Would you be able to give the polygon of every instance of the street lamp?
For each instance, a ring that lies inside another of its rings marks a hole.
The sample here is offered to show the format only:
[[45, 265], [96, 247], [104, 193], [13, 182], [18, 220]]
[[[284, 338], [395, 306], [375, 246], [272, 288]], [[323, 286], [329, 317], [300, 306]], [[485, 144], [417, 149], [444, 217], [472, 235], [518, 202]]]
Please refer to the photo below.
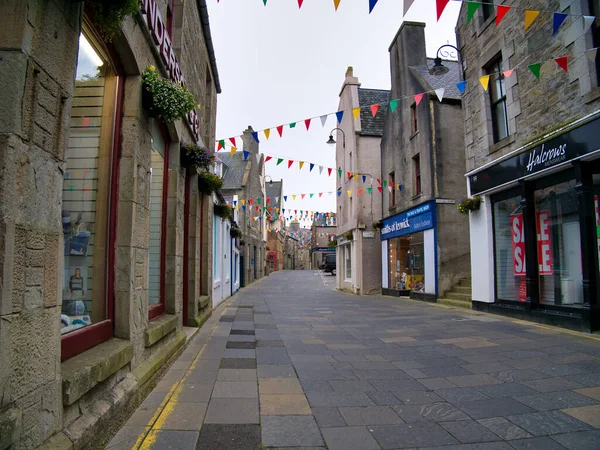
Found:
[[[456, 50], [461, 68], [461, 73], [462, 77], [461, 81], [465, 81], [465, 73], [463, 63], [462, 55], [458, 48], [450, 44], [445, 44], [438, 48], [434, 62], [433, 67], [429, 69], [429, 74], [437, 76], [443, 75], [449, 72], [449, 68], [443, 65], [442, 60], [440, 56], [440, 50], [446, 47], [449, 47]], [[450, 52], [446, 51], [447, 52], [442, 52], [442, 56], [450, 56]]]
[[345, 134], [343, 130], [339, 128], [335, 128], [330, 131], [329, 139], [326, 143], [331, 146], [335, 145], [337, 143], [336, 142], [333, 137], [333, 133], [334, 131], [338, 131], [342, 133], [343, 141], [343, 148], [345, 148]]
[[269, 179], [269, 185], [272, 185], [273, 184], [273, 180], [272, 179], [269, 175], [265, 175], [265, 180], [266, 182], [268, 177]]

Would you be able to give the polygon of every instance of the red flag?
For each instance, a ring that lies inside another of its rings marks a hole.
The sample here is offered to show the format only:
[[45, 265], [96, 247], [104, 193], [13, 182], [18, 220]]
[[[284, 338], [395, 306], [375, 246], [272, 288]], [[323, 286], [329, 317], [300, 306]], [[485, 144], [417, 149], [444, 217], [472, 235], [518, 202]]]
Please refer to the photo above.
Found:
[[306, 194], [301, 194], [301, 197], [303, 200]]
[[281, 137], [282, 137], [283, 127], [283, 125], [279, 125], [281, 126], [277, 126], [276, 128], [280, 136]]
[[419, 104], [422, 99], [424, 94], [422, 93], [414, 95], [414, 98], [416, 105], [420, 105]]
[[498, 26], [506, 14], [511, 8], [510, 6], [500, 5], [497, 6], [496, 26]]
[[450, 0], [436, 0], [437, 20], [438, 22], [443, 12], [449, 1]]
[[358, 189], [357, 191], [359, 196], [360, 195], [362, 194], [362, 189]]
[[292, 166], [294, 161], [293, 160], [289, 160], [288, 163], [288, 169]]
[[378, 189], [381, 194], [382, 191], [382, 186], [378, 186]]
[[556, 63], [566, 72], [568, 72], [568, 55], [567, 57], [566, 55], [561, 57], [555, 58]]
[[300, 8], [301, 8], [303, 1], [304, 0], [298, 0], [299, 9]]
[[322, 197], [323, 193], [321, 191], [319, 194], [319, 197]]
[[232, 137], [228, 139], [230, 140], [230, 141], [234, 147], [237, 147], [236, 141], [235, 137]]
[[270, 156], [266, 156], [265, 161], [266, 162], [267, 162], [273, 158]]
[[351, 177], [351, 173], [349, 172], [347, 172], [347, 176], [349, 180]]
[[218, 151], [222, 148], [224, 148], [223, 143], [224, 142], [220, 140], [218, 143], [218, 147], [217, 151]]
[[308, 132], [311, 123], [311, 119], [309, 118], [310, 119], [306, 119], [305, 122], [306, 128]]
[[270, 203], [270, 197], [267, 197], [267, 203]]
[[332, 168], [328, 168], [328, 176], [330, 176], [332, 172]]
[[379, 104], [373, 104], [375, 105], [371, 105], [370, 107], [372, 114], [373, 117], [375, 117], [379, 108]]
[[248, 201], [248, 202], [251, 206], [253, 202], [253, 200], [251, 197]]
[[378, 184], [382, 185], [381, 184], [381, 180], [379, 179], [377, 179]]

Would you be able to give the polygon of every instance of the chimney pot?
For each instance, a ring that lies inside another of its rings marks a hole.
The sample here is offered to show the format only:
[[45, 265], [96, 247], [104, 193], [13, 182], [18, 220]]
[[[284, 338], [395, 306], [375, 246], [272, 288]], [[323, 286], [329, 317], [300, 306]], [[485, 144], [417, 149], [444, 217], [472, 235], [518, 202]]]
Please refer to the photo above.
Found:
[[348, 66], [346, 73], [346, 77], [353, 77], [353, 68], [352, 66]]

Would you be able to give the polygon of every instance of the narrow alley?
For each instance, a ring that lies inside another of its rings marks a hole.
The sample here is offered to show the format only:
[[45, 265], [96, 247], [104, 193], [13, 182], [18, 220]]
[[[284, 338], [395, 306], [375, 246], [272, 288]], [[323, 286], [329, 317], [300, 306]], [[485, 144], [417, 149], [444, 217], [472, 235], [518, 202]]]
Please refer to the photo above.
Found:
[[327, 448], [331, 450], [422, 448], [466, 449], [596, 449], [600, 438], [600, 343], [597, 336], [589, 336], [485, 314], [395, 298], [355, 296], [334, 291], [316, 271], [277, 272], [237, 294], [217, 310], [131, 418], [108, 445], [108, 449], [182, 449]]

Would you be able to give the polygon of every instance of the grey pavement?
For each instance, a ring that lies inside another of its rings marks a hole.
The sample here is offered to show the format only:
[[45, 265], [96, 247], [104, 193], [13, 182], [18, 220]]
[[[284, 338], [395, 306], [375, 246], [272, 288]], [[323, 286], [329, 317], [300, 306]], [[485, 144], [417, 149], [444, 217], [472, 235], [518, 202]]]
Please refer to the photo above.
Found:
[[278, 271], [246, 288], [218, 308], [152, 392], [108, 445], [108, 449], [313, 449], [444, 449], [453, 450], [498, 449], [570, 449], [575, 450], [600, 449], [600, 338], [476, 312], [391, 297], [353, 295], [334, 291], [334, 278], [311, 271]]

